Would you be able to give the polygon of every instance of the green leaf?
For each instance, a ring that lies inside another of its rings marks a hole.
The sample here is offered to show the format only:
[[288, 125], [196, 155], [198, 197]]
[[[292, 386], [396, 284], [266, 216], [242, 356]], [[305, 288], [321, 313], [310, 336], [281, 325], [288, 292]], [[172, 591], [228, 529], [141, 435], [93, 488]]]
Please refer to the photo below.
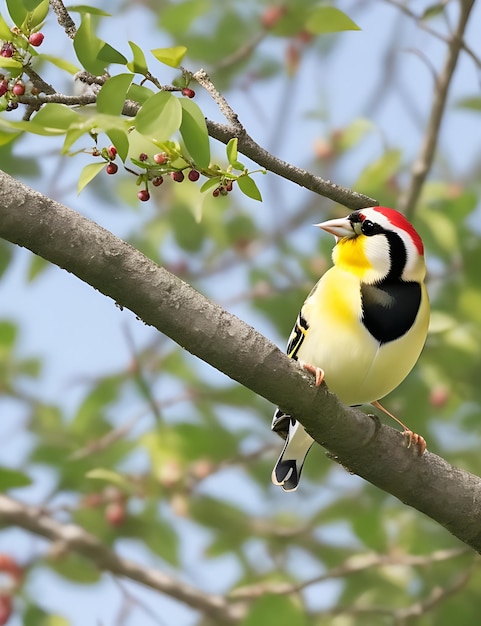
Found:
[[258, 201], [262, 201], [262, 197], [255, 181], [248, 175], [241, 175], [237, 180], [240, 190], [247, 196], [253, 199]]
[[203, 168], [208, 168], [210, 161], [210, 148], [209, 137], [205, 120], [204, 115], [198, 105], [188, 98], [179, 98], [182, 109], [182, 122], [180, 126], [180, 131], [186, 147], [190, 155], [198, 167]]
[[0, 493], [14, 488], [19, 488], [28, 486], [32, 483], [31, 479], [27, 475], [22, 472], [8, 468], [4, 467], [0, 467]]
[[133, 74], [119, 74], [108, 79], [99, 91], [97, 99], [97, 110], [101, 113], [117, 116], [121, 116], [125, 102], [127, 92], [133, 79]]
[[89, 184], [106, 166], [106, 161], [101, 162], [88, 164], [82, 170], [79, 177], [77, 189], [78, 195], [83, 190], [85, 186]]
[[112, 143], [116, 148], [120, 158], [124, 163], [127, 158], [129, 147], [129, 138], [128, 134], [124, 129], [118, 128], [110, 128], [105, 131]]
[[11, 18], [16, 26], [19, 28], [21, 28], [26, 17], [27, 17], [28, 11], [25, 7], [24, 3], [19, 0], [6, 0], [7, 8]]
[[221, 179], [220, 175], [219, 177], [215, 177], [207, 179], [202, 185], [200, 189], [201, 193], [205, 192], [219, 185], [221, 180]]
[[148, 69], [146, 61], [145, 56], [142, 50], [138, 45], [131, 41], [128, 41], [129, 44], [133, 53], [133, 60], [127, 63], [127, 68], [131, 71], [138, 74], [145, 75], [148, 71]]
[[359, 26], [352, 21], [344, 12], [334, 7], [324, 6], [319, 6], [309, 16], [306, 22], [305, 27], [308, 32], [315, 34], [321, 34], [352, 30], [361, 30]]
[[77, 123], [81, 118], [79, 114], [66, 105], [55, 103], [48, 103], [37, 113], [33, 119], [32, 123], [49, 131], [65, 131], [73, 124]]
[[177, 68], [181, 63], [188, 49], [184, 46], [174, 46], [176, 47], [164, 48], [159, 48], [151, 50], [151, 52], [156, 59], [165, 64], [171, 67]]
[[178, 98], [174, 97], [171, 93], [162, 91], [153, 95], [143, 104], [136, 117], [134, 124], [137, 131], [144, 136], [154, 139], [159, 142], [166, 141], [179, 129], [182, 122], [182, 107]]
[[35, 254], [31, 256], [31, 261], [28, 270], [27, 278], [29, 282], [33, 282], [42, 272], [50, 266], [50, 263], [41, 257]]
[[174, 35], [181, 38], [185, 34], [190, 33], [191, 25], [195, 19], [203, 15], [209, 10], [210, 6], [209, 0], [187, 0], [182, 2], [165, 4], [162, 9], [160, 21], [162, 28]]
[[154, 94], [154, 91], [144, 86], [139, 85], [134, 83], [132, 83], [127, 93], [127, 99], [129, 99], [140, 104], [142, 104], [150, 97]]
[[276, 626], [307, 626], [307, 620], [303, 610], [300, 605], [296, 603], [294, 599], [289, 597], [277, 595], [264, 595], [254, 602], [246, 618], [241, 622], [240, 626], [256, 626], [272, 624]]
[[6, 41], [10, 40], [12, 36], [12, 32], [6, 21], [4, 19], [2, 15], [0, 13], [0, 39], [6, 40]]
[[45, 20], [49, 10], [49, 0], [23, 0], [24, 4], [27, 8], [29, 12], [28, 14], [22, 30], [27, 33], [36, 28]]
[[126, 57], [114, 48], [109, 44], [104, 41], [97, 55], [97, 59], [103, 61], [107, 64], [115, 63], [114, 64], [126, 65], [128, 61]]
[[0, 67], [8, 69], [21, 69], [22, 67], [22, 63], [12, 58], [2, 57], [0, 55]]
[[11, 351], [14, 346], [16, 342], [18, 333], [17, 328], [12, 322], [8, 321], [0, 321], [0, 350], [5, 353]]
[[29, 603], [23, 613], [22, 618], [23, 626], [69, 626], [70, 623], [67, 619], [55, 614], [47, 613], [40, 608]]
[[232, 165], [237, 161], [238, 155], [238, 138], [233, 138], [229, 140], [229, 141], [226, 147], [226, 154], [230, 165]]
[[99, 75], [103, 74], [107, 65], [114, 63], [125, 65], [128, 61], [123, 55], [107, 43], [97, 37], [92, 28], [92, 24], [91, 15], [87, 13], [82, 16], [82, 20], [74, 39], [74, 47], [77, 57], [84, 68], [91, 73], [95, 75]]
[[103, 468], [97, 468], [87, 472], [86, 477], [91, 479], [100, 480], [104, 481], [112, 485], [114, 485], [127, 492], [130, 493], [132, 492], [132, 484], [121, 474], [112, 470], [107, 469]]
[[458, 107], [476, 111], [481, 111], [481, 97], [477, 96], [472, 96], [474, 97], [470, 97], [462, 99], [457, 102]]

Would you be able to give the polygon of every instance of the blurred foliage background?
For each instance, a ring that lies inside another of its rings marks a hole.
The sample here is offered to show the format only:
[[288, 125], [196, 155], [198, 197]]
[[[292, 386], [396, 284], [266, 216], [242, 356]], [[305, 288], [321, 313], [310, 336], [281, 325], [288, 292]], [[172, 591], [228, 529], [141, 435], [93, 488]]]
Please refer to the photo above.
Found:
[[[479, 616], [481, 571], [472, 553], [433, 522], [329, 461], [320, 447], [311, 450], [298, 492], [286, 495], [269, 482], [282, 441], [269, 430], [273, 407], [197, 360], [83, 286], [41, 260], [0, 241], [0, 427], [5, 445], [1, 464], [26, 473], [33, 483], [9, 493], [83, 526], [121, 554], [180, 577], [198, 588], [248, 602], [244, 625], [473, 624]], [[113, 17], [96, 19], [98, 35], [128, 56], [129, 38], [145, 50], [178, 44], [188, 47], [184, 65], [193, 72], [204, 66], [256, 141], [277, 156], [394, 207], [409, 181], [431, 109], [436, 76], [441, 70], [459, 2], [335, 2], [362, 30], [313, 35], [306, 27], [315, 3], [288, 1], [280, 7], [253, 0], [142, 1], [96, 3]], [[199, 187], [195, 183], [166, 181], [145, 204], [137, 202], [137, 189], [130, 174], [100, 175], [77, 197], [76, 180], [89, 155], [59, 156], [61, 140], [21, 134], [0, 147], [1, 168], [105, 226], [283, 346], [305, 295], [329, 264], [333, 241], [309, 225], [348, 211], [271, 174], [254, 176], [264, 198], [260, 204], [238, 192], [205, 200], [198, 222]], [[414, 371], [385, 404], [428, 440], [428, 448], [473, 473], [481, 474], [480, 439], [481, 244], [479, 222], [480, 47], [475, 25], [481, 16], [479, 2], [473, 12], [442, 125], [435, 164], [410, 217], [426, 243], [433, 314], [428, 343]], [[15, 592], [11, 625], [151, 624], [184, 626], [213, 623], [193, 608], [99, 572], [87, 560], [8, 527], [0, 532], [0, 551], [25, 568], [22, 584]], [[50, 13], [43, 30], [49, 54], [77, 62], [70, 43]], [[73, 93], [73, 79], [54, 65], [37, 69], [58, 91]], [[207, 95], [193, 83], [197, 103], [208, 118], [224, 121]], [[179, 72], [162, 67], [157, 76], [163, 84], [171, 83]], [[212, 143], [213, 158], [225, 162], [225, 147]], [[0, 14], [9, 19], [3, 1]]]

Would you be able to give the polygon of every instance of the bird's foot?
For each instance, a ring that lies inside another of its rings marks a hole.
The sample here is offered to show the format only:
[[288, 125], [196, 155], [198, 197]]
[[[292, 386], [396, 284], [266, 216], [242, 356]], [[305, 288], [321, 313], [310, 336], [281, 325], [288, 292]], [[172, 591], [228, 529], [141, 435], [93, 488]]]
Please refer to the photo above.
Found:
[[419, 455], [421, 456], [425, 453], [427, 444], [424, 437], [406, 428], [403, 433], [402, 433], [407, 442], [407, 448], [411, 448], [411, 445], [417, 446], [419, 451]]
[[407, 442], [407, 448], [409, 448], [413, 445], [418, 447], [420, 456], [422, 456], [426, 449], [426, 440], [420, 435], [411, 430], [402, 422], [396, 417], [384, 408], [378, 401], [375, 401], [370, 404], [379, 409], [398, 423], [402, 427], [404, 432], [402, 433], [404, 437]]
[[301, 361], [299, 361], [302, 368], [315, 376], [315, 382], [316, 386], [320, 386], [324, 380], [325, 374], [323, 369], [307, 364]]

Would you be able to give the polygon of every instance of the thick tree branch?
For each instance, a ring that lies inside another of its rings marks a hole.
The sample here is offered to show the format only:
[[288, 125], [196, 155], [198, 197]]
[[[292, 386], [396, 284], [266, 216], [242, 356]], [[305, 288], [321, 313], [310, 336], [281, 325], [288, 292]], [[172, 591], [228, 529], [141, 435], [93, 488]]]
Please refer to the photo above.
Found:
[[413, 165], [411, 179], [408, 187], [398, 203], [398, 208], [405, 213], [407, 217], [411, 218], [425, 181], [433, 162], [444, 112], [446, 107], [448, 92], [460, 52], [463, 48], [463, 37], [470, 14], [474, 4], [474, 0], [459, 0], [460, 11], [457, 26], [450, 40], [443, 69], [436, 82], [432, 106], [430, 115], [419, 154]]
[[171, 576], [119, 556], [91, 534], [74, 524], [62, 524], [41, 509], [21, 503], [0, 493], [0, 521], [4, 524], [16, 526], [60, 544], [64, 550], [81, 554], [95, 564], [99, 570], [110, 572], [116, 576], [127, 578], [140, 583], [176, 599], [223, 623], [236, 623], [243, 614], [243, 605], [230, 605], [223, 597], [207, 593]]
[[345, 467], [429, 516], [476, 550], [481, 551], [481, 479], [451, 465], [443, 459], [429, 452], [420, 458], [414, 448], [404, 448], [402, 434], [388, 426], [381, 425], [361, 411], [343, 406], [324, 386], [316, 390], [311, 378], [275, 346], [252, 328], [203, 296], [187, 284], [157, 265], [126, 243], [88, 219], [34, 191], [6, 174], [0, 172], [0, 236], [28, 249], [72, 273], [121, 305], [131, 310], [147, 324], [154, 326], [189, 351], [240, 383], [299, 418], [315, 439], [329, 450], [334, 458]]

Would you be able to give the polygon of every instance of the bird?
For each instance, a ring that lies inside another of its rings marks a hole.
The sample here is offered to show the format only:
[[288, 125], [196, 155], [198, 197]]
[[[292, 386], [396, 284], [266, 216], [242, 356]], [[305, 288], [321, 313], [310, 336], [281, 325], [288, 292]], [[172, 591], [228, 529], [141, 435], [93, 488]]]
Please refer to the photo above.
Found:
[[[422, 456], [426, 448], [425, 439], [412, 431], [378, 402], [402, 382], [417, 362], [426, 340], [430, 315], [429, 299], [424, 282], [426, 271], [422, 238], [402, 213], [391, 208], [376, 206], [353, 211], [347, 217], [329, 220], [314, 225], [336, 237], [332, 255], [333, 266], [326, 271], [308, 295], [301, 309], [288, 341], [287, 354], [315, 376], [318, 387], [324, 379], [328, 387], [345, 404], [351, 406], [371, 404], [401, 424], [409, 446], [414, 443]], [[286, 441], [272, 473], [272, 482], [289, 492], [297, 489], [305, 459], [314, 441], [301, 424], [292, 416], [277, 408], [270, 427]]]

